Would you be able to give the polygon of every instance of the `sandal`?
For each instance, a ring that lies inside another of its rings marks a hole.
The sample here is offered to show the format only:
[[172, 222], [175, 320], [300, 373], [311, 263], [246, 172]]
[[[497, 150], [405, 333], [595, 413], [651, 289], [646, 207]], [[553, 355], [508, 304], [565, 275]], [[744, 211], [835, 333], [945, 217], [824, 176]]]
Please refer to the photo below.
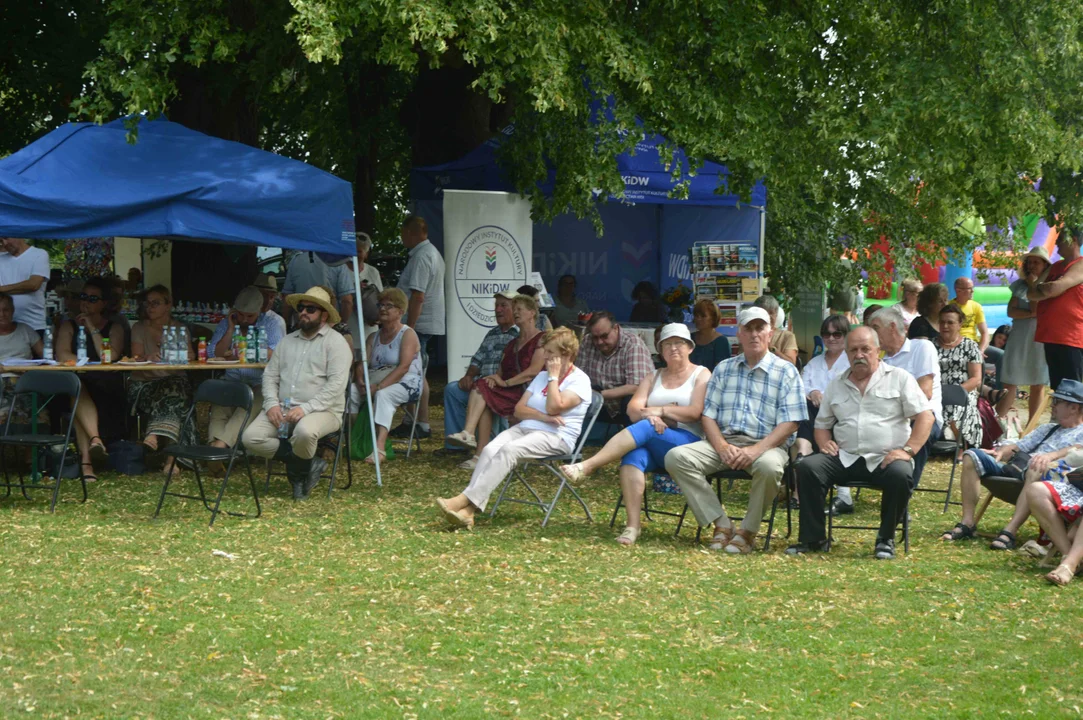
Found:
[[154, 453], [158, 452], [159, 448], [156, 436], [152, 435], [147, 435], [142, 442], [145, 447], [151, 452]]
[[563, 474], [565, 478], [571, 482], [579, 482], [585, 475], [583, 471], [581, 463], [577, 463], [558, 467], [559, 471]]
[[1068, 566], [1061, 564], [1056, 567], [1053, 571], [1045, 575], [1045, 579], [1052, 584], [1059, 586], [1065, 586], [1071, 582], [1075, 574]]
[[734, 534], [735, 528], [731, 526], [719, 529], [717, 527], [711, 542], [707, 547], [711, 550], [721, 550], [729, 544]]
[[[371, 465], [375, 465], [375, 461], [374, 456], [376, 453], [374, 452], [365, 458], [365, 462]], [[386, 462], [386, 451], [379, 451], [379, 457], [381, 464]]]
[[109, 454], [102, 440], [99, 436], [95, 436], [90, 439], [89, 453], [93, 462], [104, 463], [108, 458]]
[[750, 531], [738, 529], [728, 544], [724, 547], [724, 551], [729, 554], [751, 554], [755, 549], [755, 540], [756, 534]]
[[452, 527], [464, 527], [468, 530], [472, 530], [474, 523], [474, 518], [471, 516], [467, 516], [458, 511], [453, 510], [448, 507], [446, 498], [437, 498], [437, 504], [445, 518]]
[[1017, 544], [1015, 535], [1006, 529], [1000, 531], [995, 539], [990, 543], [989, 548], [993, 550], [1012, 550], [1016, 548]]
[[84, 462], [80, 464], [82, 468], [90, 467], [92, 472], [89, 474], [81, 473], [81, 479], [85, 482], [96, 482], [98, 479], [94, 473], [94, 468], [92, 462]]
[[947, 542], [953, 542], [965, 539], [971, 539], [975, 537], [975, 527], [968, 526], [959, 522], [950, 530], [942, 534], [941, 539]]
[[640, 528], [630, 526], [626, 526], [624, 530], [617, 539], [617, 543], [627, 546], [634, 545], [640, 533]]

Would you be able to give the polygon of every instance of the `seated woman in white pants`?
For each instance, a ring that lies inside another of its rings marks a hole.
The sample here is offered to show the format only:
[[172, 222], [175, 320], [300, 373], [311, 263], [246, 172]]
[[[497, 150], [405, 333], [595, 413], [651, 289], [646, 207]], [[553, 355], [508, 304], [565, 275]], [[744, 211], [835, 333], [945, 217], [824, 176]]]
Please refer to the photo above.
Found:
[[580, 463], [562, 466], [560, 471], [573, 482], [616, 460], [621, 460], [619, 475], [628, 524], [616, 541], [624, 545], [634, 545], [640, 533], [640, 511], [645, 485], [645, 473], [649, 471], [664, 472], [664, 458], [670, 449], [704, 439], [700, 420], [703, 410], [707, 381], [712, 374], [709, 370], [690, 361], [690, 355], [695, 346], [688, 329], [683, 323], [673, 323], [663, 326], [657, 346], [666, 366], [643, 379], [628, 405], [627, 414], [635, 423], [617, 433], [596, 455]]
[[484, 449], [473, 472], [470, 482], [464, 492], [451, 499], [437, 498], [437, 505], [451, 525], [472, 528], [476, 512], [484, 510], [490, 496], [520, 460], [569, 453], [577, 441], [593, 392], [587, 375], [573, 364], [580, 345], [573, 331], [567, 328], [559, 328], [546, 335], [542, 345], [546, 360], [545, 370], [535, 377], [515, 407], [514, 415], [521, 422], [496, 436]]
[[[379, 330], [368, 337], [367, 350], [370, 383], [375, 405], [373, 417], [377, 432], [375, 452], [379, 452], [381, 463], [385, 457], [384, 449], [395, 411], [400, 405], [416, 401], [420, 396], [423, 375], [419, 340], [414, 330], [401, 322], [409, 304], [405, 293], [397, 288], [389, 288], [378, 294]], [[358, 367], [356, 381], [362, 397], [365, 396], [363, 371]], [[370, 455], [365, 461], [373, 465], [375, 459]]]

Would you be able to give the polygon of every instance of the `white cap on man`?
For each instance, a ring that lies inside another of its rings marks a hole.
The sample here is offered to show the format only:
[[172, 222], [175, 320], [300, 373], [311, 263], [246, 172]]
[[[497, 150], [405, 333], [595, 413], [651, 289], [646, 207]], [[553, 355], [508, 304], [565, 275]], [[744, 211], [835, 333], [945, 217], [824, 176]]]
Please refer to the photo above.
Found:
[[738, 324], [742, 327], [755, 320], [760, 320], [770, 326], [770, 318], [766, 310], [762, 308], [753, 306], [755, 307], [749, 307], [741, 311], [738, 317]]

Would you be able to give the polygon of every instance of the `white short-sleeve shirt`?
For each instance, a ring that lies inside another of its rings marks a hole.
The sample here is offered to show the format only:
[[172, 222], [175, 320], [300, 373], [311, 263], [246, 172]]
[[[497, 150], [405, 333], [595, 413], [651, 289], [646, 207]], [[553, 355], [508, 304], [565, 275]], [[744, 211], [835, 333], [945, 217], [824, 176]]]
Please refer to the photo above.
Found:
[[[17, 257], [9, 253], [0, 255], [0, 285], [9, 285], [25, 281], [35, 275], [48, 280], [50, 271], [48, 254], [45, 250], [31, 246]], [[43, 330], [46, 326], [45, 295], [45, 281], [36, 292], [12, 294], [14, 306], [14, 320], [18, 323], [24, 323], [34, 330]]]
[[830, 382], [847, 370], [850, 366], [848, 357], [845, 353], [841, 353], [832, 366], [828, 368], [825, 355], [821, 354], [811, 359], [805, 367], [802, 373], [802, 379], [806, 396], [814, 391], [825, 392]]
[[889, 365], [907, 370], [916, 380], [927, 375], [933, 375], [932, 390], [932, 396], [930, 400], [930, 408], [933, 412], [937, 423], [943, 425], [942, 407], [941, 378], [939, 356], [935, 346], [931, 341], [924, 339], [911, 339], [907, 338], [898, 353], [889, 357], [885, 356], [881, 361]]
[[[567, 444], [569, 451], [574, 447], [582, 429], [583, 421], [592, 398], [592, 391], [589, 377], [576, 366], [559, 385], [559, 389], [562, 393], [566, 390], [573, 390], [583, 401], [562, 416], [565, 422], [564, 426], [559, 426], [532, 419], [523, 420], [519, 425], [524, 429], [557, 433]], [[549, 381], [548, 371], [542, 370], [529, 385], [526, 392], [530, 396], [527, 401], [527, 406], [545, 414], [546, 394]]]

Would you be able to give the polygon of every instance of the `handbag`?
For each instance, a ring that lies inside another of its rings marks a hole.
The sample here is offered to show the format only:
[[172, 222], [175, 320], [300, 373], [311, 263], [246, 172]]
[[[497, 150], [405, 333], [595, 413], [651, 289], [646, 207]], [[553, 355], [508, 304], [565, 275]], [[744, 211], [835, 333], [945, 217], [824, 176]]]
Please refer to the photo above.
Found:
[[[1031, 454], [1021, 451], [1017, 451], [1007, 463], [1002, 466], [1001, 476], [1009, 477], [1020, 480], [1024, 479], [1031, 458]], [[1038, 444], [1039, 448], [1054, 433], [1059, 429], [1059, 426], [1054, 426], [1042, 439]]]

